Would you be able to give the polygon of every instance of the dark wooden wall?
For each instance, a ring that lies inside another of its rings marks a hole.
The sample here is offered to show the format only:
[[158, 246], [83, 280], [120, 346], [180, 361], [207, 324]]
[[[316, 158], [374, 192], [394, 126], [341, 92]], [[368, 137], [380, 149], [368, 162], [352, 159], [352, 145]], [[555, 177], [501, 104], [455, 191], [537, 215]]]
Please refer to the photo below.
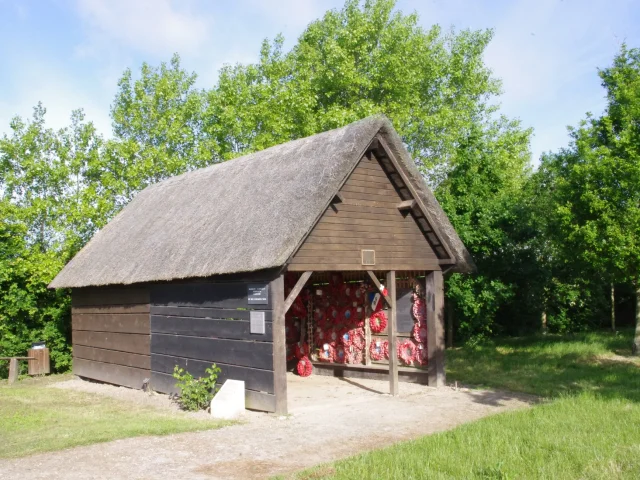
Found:
[[[205, 375], [205, 369], [215, 363], [221, 368], [220, 381], [227, 379], [241, 380], [245, 382], [247, 407], [260, 410], [275, 411], [275, 403], [273, 348], [273, 309], [271, 295], [266, 305], [249, 305], [247, 298], [247, 283], [269, 283], [269, 278], [253, 278], [249, 280], [238, 280], [233, 282], [201, 283], [173, 283], [153, 286], [151, 290], [151, 368], [152, 387], [157, 391], [168, 393], [176, 391], [173, 375], [174, 366], [178, 365], [197, 377]], [[250, 309], [265, 311], [265, 334], [250, 334]]]
[[149, 290], [144, 287], [126, 287], [116, 288], [105, 287], [97, 288], [76, 289], [72, 293], [72, 330], [73, 352], [73, 373], [82, 377], [134, 388], [141, 388], [145, 379], [150, 378], [150, 317]]
[[291, 260], [288, 267], [289, 271], [360, 270], [371, 270], [372, 266], [362, 266], [361, 249], [374, 249], [376, 256], [375, 270], [440, 270], [438, 259], [411, 213], [399, 211], [398, 206], [402, 199], [375, 156], [370, 159], [365, 156], [361, 160], [340, 191], [343, 201], [329, 206], [304, 243]]

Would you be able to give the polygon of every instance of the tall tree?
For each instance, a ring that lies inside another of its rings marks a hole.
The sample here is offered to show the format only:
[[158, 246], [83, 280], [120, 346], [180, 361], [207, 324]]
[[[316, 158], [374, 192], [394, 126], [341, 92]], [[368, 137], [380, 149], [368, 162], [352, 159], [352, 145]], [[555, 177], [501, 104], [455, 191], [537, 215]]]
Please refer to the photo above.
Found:
[[483, 259], [480, 275], [476, 277], [453, 277], [449, 282], [449, 298], [454, 297], [465, 335], [489, 331], [496, 311], [512, 294], [512, 286], [484, 268], [499, 263], [501, 273], [507, 270], [506, 260], [501, 260], [500, 252], [510, 248], [511, 236], [500, 231], [526, 174], [530, 131], [521, 128], [519, 122], [499, 117], [496, 106], [501, 86], [483, 62], [483, 52], [493, 36], [491, 31], [443, 31], [438, 25], [423, 29], [416, 14], [407, 15], [395, 10], [394, 0], [348, 0], [342, 9], [327, 12], [323, 18], [309, 25], [289, 52], [283, 52], [283, 38], [263, 43], [259, 63], [223, 68], [217, 87], [209, 91], [204, 128], [220, 148], [221, 155], [226, 158], [340, 126], [374, 113], [382, 113], [390, 117], [421, 170], [431, 185], [474, 255]]
[[554, 214], [568, 254], [579, 255], [584, 264], [592, 265], [604, 279], [619, 282], [630, 282], [635, 285], [637, 298], [636, 321], [636, 333], [632, 347], [634, 354], [640, 354], [640, 119], [640, 50], [623, 46], [611, 66], [599, 72], [603, 85], [607, 93], [607, 106], [602, 116], [596, 118], [590, 115], [576, 128], [571, 130], [572, 142], [568, 148], [545, 159], [542, 168], [550, 172], [556, 205]]
[[107, 144], [103, 166], [104, 172], [103, 182], [112, 196], [117, 209], [122, 207], [139, 191], [148, 185], [169, 177], [219, 161], [218, 147], [204, 135], [202, 124], [206, 98], [201, 90], [195, 88], [196, 74], [185, 71], [180, 64], [180, 58], [176, 53], [168, 64], [163, 63], [157, 68], [144, 63], [141, 68], [139, 78], [134, 79], [132, 71], [126, 70], [118, 83], [118, 90], [111, 109], [115, 138]]

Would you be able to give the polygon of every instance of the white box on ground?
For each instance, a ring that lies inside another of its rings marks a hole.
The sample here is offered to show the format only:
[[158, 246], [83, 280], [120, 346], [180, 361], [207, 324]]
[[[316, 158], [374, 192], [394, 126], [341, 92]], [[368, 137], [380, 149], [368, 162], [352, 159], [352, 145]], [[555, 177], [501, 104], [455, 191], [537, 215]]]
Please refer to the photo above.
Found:
[[212, 400], [210, 405], [211, 417], [222, 419], [234, 419], [241, 415], [245, 409], [245, 385], [244, 381], [232, 380], [226, 380], [226, 381]]

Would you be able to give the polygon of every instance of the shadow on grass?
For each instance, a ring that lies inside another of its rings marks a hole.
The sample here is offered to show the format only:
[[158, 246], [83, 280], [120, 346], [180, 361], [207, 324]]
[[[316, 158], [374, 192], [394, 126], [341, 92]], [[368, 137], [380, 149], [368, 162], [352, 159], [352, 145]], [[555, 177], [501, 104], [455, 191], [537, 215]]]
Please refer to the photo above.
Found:
[[[459, 348], [447, 352], [447, 370], [449, 379], [471, 384], [549, 397], [586, 392], [596, 393], [604, 398], [619, 398], [640, 402], [640, 364], [626, 357], [617, 362], [611, 357], [629, 351], [632, 333], [626, 331], [618, 334], [603, 332], [561, 336], [540, 336], [492, 341], [474, 348]], [[490, 396], [477, 395], [478, 403], [494, 402]]]

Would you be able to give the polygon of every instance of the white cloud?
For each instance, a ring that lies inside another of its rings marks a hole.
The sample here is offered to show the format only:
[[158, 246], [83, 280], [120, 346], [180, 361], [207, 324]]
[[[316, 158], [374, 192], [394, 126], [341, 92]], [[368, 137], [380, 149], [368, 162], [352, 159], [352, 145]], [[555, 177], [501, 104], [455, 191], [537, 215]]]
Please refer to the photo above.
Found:
[[80, 17], [85, 21], [89, 41], [79, 46], [78, 53], [82, 55], [99, 54], [102, 49], [113, 44], [142, 53], [165, 57], [175, 52], [194, 53], [208, 41], [212, 22], [211, 16], [195, 11], [191, 2], [182, 2], [178, 4], [169, 0], [77, 0], [77, 7]]

